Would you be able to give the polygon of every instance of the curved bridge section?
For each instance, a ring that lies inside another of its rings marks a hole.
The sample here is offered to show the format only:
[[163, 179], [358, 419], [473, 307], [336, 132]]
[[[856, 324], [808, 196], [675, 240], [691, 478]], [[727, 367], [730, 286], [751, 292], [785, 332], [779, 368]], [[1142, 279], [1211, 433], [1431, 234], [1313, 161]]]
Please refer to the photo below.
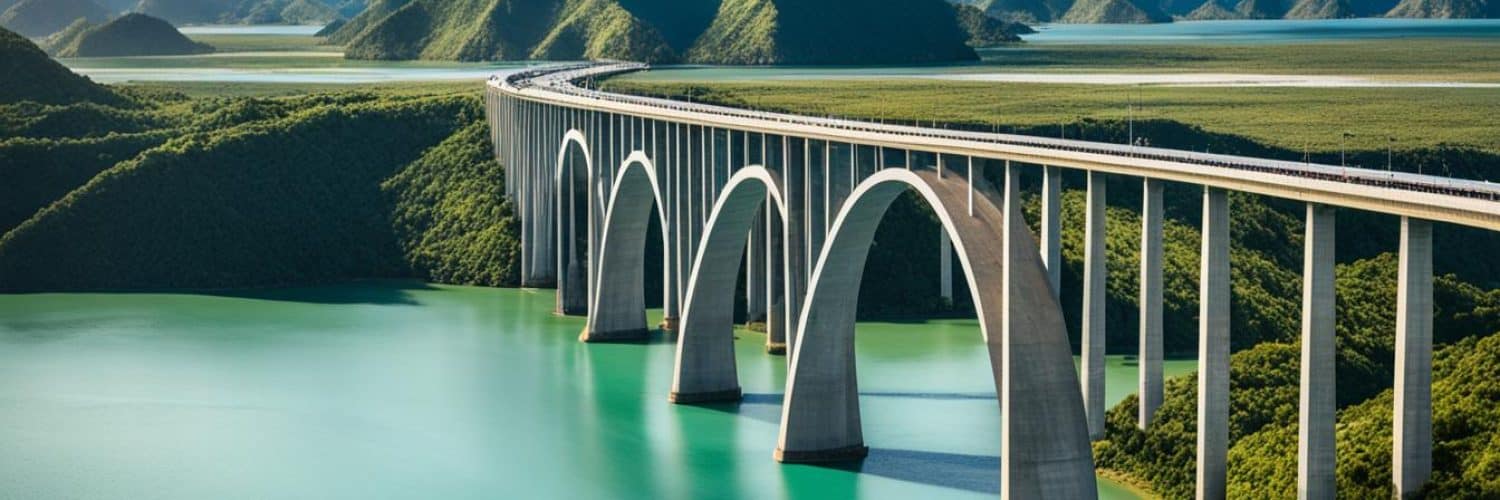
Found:
[[[671, 402], [692, 403], [739, 399], [732, 332], [741, 272], [748, 320], [765, 325], [767, 352], [789, 351], [789, 371], [776, 459], [789, 462], [857, 459], [864, 454], [853, 349], [856, 294], [875, 227], [896, 195], [914, 190], [941, 219], [940, 290], [951, 299], [954, 255], [970, 290], [989, 351], [1002, 413], [1001, 492], [1007, 498], [1088, 498], [1096, 496], [1089, 439], [1104, 435], [1105, 177], [1119, 175], [1142, 178], [1138, 427], [1149, 427], [1162, 398], [1162, 187], [1167, 183], [1188, 183], [1203, 188], [1196, 469], [1198, 498], [1223, 498], [1228, 437], [1230, 269], [1228, 191], [1240, 191], [1307, 202], [1297, 485], [1303, 498], [1334, 498], [1334, 227], [1338, 210], [1358, 209], [1400, 216], [1401, 229], [1393, 482], [1399, 496], [1419, 491], [1431, 470], [1432, 223], [1450, 223], [1500, 231], [1500, 188], [1489, 183], [1324, 165], [1082, 141], [956, 131], [764, 112], [602, 92], [581, 84], [614, 74], [648, 69], [632, 62], [544, 66], [491, 78], [485, 103], [496, 156], [506, 169], [507, 193], [520, 216], [522, 286], [559, 287], [558, 312], [589, 315], [584, 342], [638, 340], [651, 334], [644, 315], [645, 237], [656, 224], [663, 234], [664, 328], [678, 331]], [[1081, 379], [1075, 370], [1059, 306], [1061, 170], [1087, 171]], [[1018, 206], [1021, 170], [1036, 169], [1042, 177], [1040, 235], [1030, 234]], [[986, 181], [985, 168], [1004, 170], [997, 190]]]

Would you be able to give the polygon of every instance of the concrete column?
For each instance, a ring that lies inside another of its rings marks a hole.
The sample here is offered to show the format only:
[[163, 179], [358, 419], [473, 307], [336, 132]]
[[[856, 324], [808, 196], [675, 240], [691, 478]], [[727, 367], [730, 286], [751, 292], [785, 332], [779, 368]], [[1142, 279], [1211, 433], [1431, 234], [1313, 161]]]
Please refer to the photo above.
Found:
[[[746, 257], [746, 288], [747, 308], [746, 313], [748, 321], [763, 321], [766, 308], [766, 286], [765, 241], [766, 233], [764, 212], [770, 210], [763, 207], [762, 215], [757, 216], [751, 226]], [[769, 203], [763, 200], [762, 205]]]
[[1060, 225], [1061, 171], [1060, 167], [1043, 166], [1042, 207], [1041, 220], [1042, 243], [1041, 248], [1042, 258], [1047, 270], [1048, 281], [1051, 286], [1054, 296], [1058, 296], [1060, 285], [1060, 275], [1062, 264], [1060, 252], [1060, 244], [1061, 230]]
[[[790, 340], [787, 335], [786, 320], [786, 268], [783, 218], [787, 215], [778, 212], [768, 201], [766, 224], [766, 273], [767, 309], [766, 326], [768, 343], [766, 352], [774, 354], [785, 354]], [[785, 165], [781, 164], [769, 169], [784, 175]], [[774, 163], [766, 156], [768, 166]], [[762, 153], [767, 153], [763, 144]]]
[[950, 237], [946, 229], [939, 227], [940, 235], [939, 264], [940, 284], [940, 296], [944, 299], [951, 305], [954, 299], [952, 263], [952, 256], [953, 252]]
[[1163, 295], [1162, 270], [1163, 180], [1144, 179], [1142, 219], [1142, 234], [1139, 288], [1140, 325], [1139, 332], [1139, 404], [1138, 427], [1144, 429], [1148, 427], [1156, 410], [1163, 402], [1163, 329], [1162, 325]]
[[[789, 349], [795, 346], [799, 314], [807, 283], [806, 244], [806, 223], [807, 210], [805, 193], [807, 189], [805, 156], [801, 153], [807, 148], [807, 140], [785, 136], [782, 142], [783, 179], [787, 180], [784, 187], [788, 209], [783, 256], [786, 273], [786, 295], [783, 303], [785, 319], [785, 342]], [[796, 151], [794, 144], [803, 150]]]
[[679, 271], [677, 247], [675, 243], [678, 237], [677, 215], [675, 210], [678, 200], [673, 190], [676, 174], [669, 152], [669, 145], [663, 140], [663, 133], [670, 133], [670, 125], [652, 120], [650, 127], [652, 157], [656, 164], [663, 199], [659, 200], [667, 222], [662, 229], [666, 242], [663, 247], [663, 273], [664, 309], [663, 320], [660, 327], [665, 330], [677, 330], [681, 313], [684, 291], [679, 285]]
[[520, 229], [519, 233], [520, 245], [520, 285], [524, 288], [528, 286], [530, 280], [529, 265], [531, 219], [529, 211], [530, 191], [529, 181], [532, 164], [532, 144], [535, 127], [532, 118], [530, 103], [525, 103], [523, 107], [523, 143], [522, 150], [525, 157], [525, 163], [520, 170], [521, 174], [519, 180], [520, 187], [519, 192], [520, 196], [516, 204], [517, 213], [520, 220]]
[[1393, 476], [1396, 497], [1414, 498], [1431, 474], [1432, 434], [1431, 383], [1433, 311], [1432, 292], [1432, 231], [1431, 222], [1402, 217], [1398, 279], [1396, 355], [1393, 427], [1394, 431]]
[[1081, 328], [1082, 360], [1082, 384], [1090, 438], [1096, 440], [1103, 438], [1105, 430], [1106, 396], [1106, 311], [1107, 253], [1105, 245], [1105, 212], [1106, 190], [1105, 173], [1089, 171], [1088, 176], [1085, 230], [1085, 245]]
[[1335, 498], [1335, 365], [1336, 361], [1335, 340], [1335, 212], [1333, 207], [1309, 203], [1307, 207], [1303, 285], [1300, 379], [1298, 496], [1304, 500], [1330, 500]]
[[1221, 189], [1205, 187], [1204, 193], [1201, 242], [1199, 370], [1198, 379], [1196, 498], [1201, 499], [1225, 499], [1228, 441], [1229, 398], [1230, 318], [1231, 282], [1229, 253], [1230, 245], [1229, 215], [1227, 193]]

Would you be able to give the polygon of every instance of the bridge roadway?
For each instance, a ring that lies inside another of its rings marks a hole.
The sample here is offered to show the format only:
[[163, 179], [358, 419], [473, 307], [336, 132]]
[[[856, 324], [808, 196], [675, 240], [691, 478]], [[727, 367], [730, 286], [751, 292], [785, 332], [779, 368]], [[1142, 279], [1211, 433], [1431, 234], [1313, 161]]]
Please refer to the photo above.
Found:
[[[680, 331], [670, 400], [682, 404], [739, 399], [732, 344], [735, 296], [743, 263], [746, 312], [766, 324], [768, 352], [790, 354], [781, 430], [774, 456], [784, 462], [847, 460], [864, 456], [852, 345], [857, 292], [875, 228], [898, 193], [912, 190], [935, 211], [942, 226], [938, 263], [943, 297], [953, 299], [953, 257], [958, 256], [990, 353], [1002, 417], [1002, 496], [1010, 498], [1076, 498], [1095, 495], [1089, 440], [1103, 437], [1105, 252], [1104, 229], [1105, 178], [1118, 175], [1142, 178], [1139, 427], [1148, 427], [1162, 399], [1162, 189], [1166, 182], [1203, 185], [1198, 406], [1197, 497], [1224, 498], [1228, 432], [1230, 269], [1228, 191], [1241, 191], [1307, 202], [1303, 302], [1298, 491], [1301, 498], [1334, 498], [1334, 225], [1337, 209], [1359, 209], [1401, 216], [1393, 483], [1401, 497], [1418, 491], [1431, 470], [1431, 223], [1437, 221], [1500, 231], [1500, 187], [1486, 182], [1127, 145], [894, 125], [766, 112], [597, 91], [585, 82], [648, 67], [634, 63], [607, 62], [543, 66], [490, 79], [485, 102], [497, 158], [506, 168], [507, 192], [520, 216], [522, 284], [558, 287], [558, 313], [589, 315], [581, 341], [635, 341], [649, 334], [644, 315], [645, 247], [653, 215], [662, 234], [665, 329]], [[1058, 298], [1060, 250], [1060, 173], [1063, 167], [1087, 171], [1081, 377], [1074, 371]], [[1041, 235], [1031, 235], [1019, 211], [1020, 172], [1038, 165], [1043, 174]], [[982, 173], [987, 166], [1004, 168], [1000, 187], [989, 184]]]

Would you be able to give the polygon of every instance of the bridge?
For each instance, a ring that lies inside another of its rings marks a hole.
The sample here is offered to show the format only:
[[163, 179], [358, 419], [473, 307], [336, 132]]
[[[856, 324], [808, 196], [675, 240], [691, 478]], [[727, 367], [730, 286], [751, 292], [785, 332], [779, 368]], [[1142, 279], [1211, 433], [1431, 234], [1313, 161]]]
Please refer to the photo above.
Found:
[[[1168, 182], [1203, 186], [1197, 431], [1197, 497], [1224, 498], [1229, 434], [1230, 190], [1306, 202], [1302, 307], [1298, 487], [1301, 498], [1335, 498], [1335, 365], [1334, 226], [1338, 209], [1357, 209], [1401, 216], [1392, 482], [1401, 496], [1418, 490], [1431, 472], [1432, 225], [1435, 221], [1500, 231], [1500, 185], [1438, 177], [1117, 144], [938, 129], [766, 112], [598, 91], [585, 82], [648, 67], [630, 62], [543, 66], [493, 78], [487, 84], [486, 109], [497, 159], [506, 167], [507, 193], [520, 216], [522, 286], [556, 287], [558, 313], [587, 316], [584, 342], [636, 341], [645, 338], [645, 248], [652, 216], [662, 229], [665, 329], [677, 330], [677, 354], [669, 400], [682, 405], [740, 399], [731, 332], [742, 264], [747, 312], [766, 321], [768, 352], [788, 354], [789, 366], [775, 460], [788, 463], [851, 460], [865, 455], [854, 361], [855, 313], [864, 264], [879, 222], [897, 195], [911, 190], [933, 209], [941, 224], [941, 294], [952, 299], [954, 274], [966, 279], [989, 355], [1001, 412], [1001, 493], [1006, 498], [1094, 498], [1096, 489], [1090, 443], [1104, 433], [1105, 178], [1118, 175], [1142, 179], [1138, 425], [1145, 429], [1163, 400], [1162, 264], [1163, 186]], [[1058, 295], [1060, 271], [1060, 189], [1062, 168], [1087, 171], [1081, 374], [1075, 369]], [[1040, 237], [1029, 230], [1020, 208], [1022, 170], [1041, 169]], [[984, 179], [985, 168], [1004, 168], [997, 187]]]

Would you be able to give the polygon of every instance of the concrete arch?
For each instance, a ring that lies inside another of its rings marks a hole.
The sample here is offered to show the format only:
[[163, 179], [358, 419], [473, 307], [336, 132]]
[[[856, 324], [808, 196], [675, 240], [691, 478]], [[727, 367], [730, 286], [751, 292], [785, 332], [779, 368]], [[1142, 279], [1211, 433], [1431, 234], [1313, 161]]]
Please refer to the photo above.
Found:
[[746, 248], [748, 233], [769, 198], [786, 227], [786, 204], [781, 195], [781, 181], [776, 174], [757, 164], [739, 169], [729, 178], [714, 206], [700, 241], [698, 253], [690, 271], [677, 347], [670, 401], [678, 403], [689, 403], [738, 400], [741, 396], [735, 363], [733, 340], [735, 287]]
[[[556, 236], [557, 278], [557, 299], [556, 312], [560, 314], [577, 315], [586, 314], [589, 306], [589, 291], [594, 289], [592, 272], [597, 242], [595, 224], [597, 205], [592, 194], [595, 177], [590, 149], [585, 135], [577, 129], [570, 129], [565, 133], [559, 146], [553, 183], [557, 229]], [[577, 187], [576, 177], [578, 173], [568, 154], [575, 146], [581, 154], [583, 163], [583, 184], [581, 192]], [[581, 196], [584, 222], [579, 228], [577, 213]], [[582, 253], [578, 241], [583, 240]]]
[[663, 228], [668, 226], [661, 202], [663, 198], [657, 181], [655, 165], [643, 151], [634, 151], [626, 158], [616, 175], [604, 219], [595, 285], [593, 289], [587, 326], [579, 339], [585, 342], [616, 341], [631, 341], [644, 339], [649, 331], [645, 319], [644, 264], [645, 242], [653, 204], [657, 207], [655, 213]]
[[[1027, 229], [1014, 196], [1004, 200], [991, 191], [977, 188], [969, 216], [968, 182], [956, 176], [943, 177], [935, 172], [884, 168], [858, 185], [842, 207], [820, 256], [805, 299], [789, 373], [776, 458], [784, 462], [832, 461], [861, 457], [867, 452], [862, 440], [854, 355], [854, 325], [857, 296], [868, 251], [878, 224], [896, 196], [912, 188], [935, 210], [963, 265], [989, 352], [1002, 414], [1002, 498], [1092, 498], [1097, 495], [1090, 444], [1070, 348], [1060, 308], [1037, 250], [1035, 237]], [[1017, 204], [1016, 210], [1004, 211], [1005, 203]]]

